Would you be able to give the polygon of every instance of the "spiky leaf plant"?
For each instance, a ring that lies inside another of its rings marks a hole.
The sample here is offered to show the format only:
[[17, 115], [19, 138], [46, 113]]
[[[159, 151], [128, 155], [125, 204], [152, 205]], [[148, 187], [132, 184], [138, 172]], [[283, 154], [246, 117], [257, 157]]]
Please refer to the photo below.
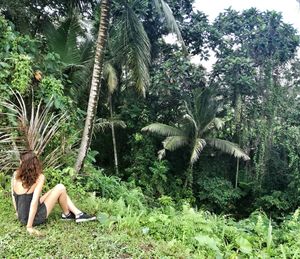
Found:
[[52, 99], [44, 106], [41, 99], [37, 106], [32, 102], [30, 111], [26, 106], [25, 101], [19, 92], [12, 92], [16, 102], [6, 99], [0, 101], [1, 110], [6, 112], [2, 112], [1, 115], [5, 117], [8, 123], [4, 126], [0, 128], [0, 162], [1, 170], [4, 171], [14, 168], [18, 165], [19, 153], [26, 150], [33, 150], [37, 156], [41, 159], [44, 167], [58, 167], [59, 163], [58, 162], [61, 156], [61, 148], [57, 147], [45, 154], [46, 147], [56, 134], [66, 118], [66, 114], [55, 114], [51, 112], [51, 107], [53, 103]]

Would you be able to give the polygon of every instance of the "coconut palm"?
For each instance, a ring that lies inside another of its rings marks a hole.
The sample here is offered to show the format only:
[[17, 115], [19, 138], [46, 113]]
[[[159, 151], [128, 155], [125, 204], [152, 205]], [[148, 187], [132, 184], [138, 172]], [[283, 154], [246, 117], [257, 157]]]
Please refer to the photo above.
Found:
[[101, 86], [102, 66], [103, 68], [104, 53], [107, 39], [107, 35], [109, 23], [110, 10], [111, 6], [111, 0], [102, 0], [100, 6], [101, 10], [101, 14], [100, 23], [95, 51], [95, 55], [90, 92], [90, 93], [84, 130], [78, 155], [75, 166], [75, 169], [78, 173], [82, 167], [83, 163], [88, 151], [90, 145], [97, 108], [99, 96]]
[[116, 119], [114, 116], [113, 108], [112, 99], [113, 94], [117, 88], [118, 82], [116, 70], [114, 68], [110, 63], [106, 63], [104, 66], [104, 77], [106, 82], [108, 95], [108, 99], [107, 103], [108, 103], [110, 114], [110, 118], [108, 119], [103, 119], [101, 118], [96, 120], [95, 126], [95, 130], [100, 130], [104, 131], [104, 129], [109, 128], [107, 127], [111, 128], [113, 145], [114, 159], [116, 175], [119, 175], [118, 162], [117, 147], [115, 131], [115, 127], [120, 127], [125, 128], [126, 126], [125, 122], [121, 120]]
[[[112, 39], [112, 44], [116, 46], [114, 50], [116, 60], [125, 62], [120, 63], [129, 69], [130, 80], [134, 82], [134, 85], [144, 96], [146, 88], [150, 81], [149, 77], [150, 51], [150, 41], [145, 31], [141, 20], [134, 11], [134, 6], [137, 5], [147, 7], [149, 0], [135, 1], [120, 0], [116, 1], [123, 9], [120, 13], [120, 16], [114, 20], [115, 35]], [[75, 169], [78, 173], [82, 166], [90, 145], [95, 119], [101, 85], [102, 70], [104, 55], [104, 50], [106, 45], [109, 22], [109, 17], [111, 6], [111, 0], [102, 0], [100, 6], [101, 11], [99, 32], [97, 37], [96, 52], [88, 105], [86, 120], [80, 147], [77, 159]], [[168, 28], [178, 36], [179, 41], [183, 43], [177, 24], [170, 8], [163, 0], [150, 0], [158, 11], [159, 14], [164, 16]]]
[[158, 152], [160, 160], [165, 156], [166, 150], [173, 151], [184, 146], [188, 147], [190, 154], [188, 174], [186, 179], [185, 186], [189, 185], [191, 187], [193, 180], [192, 169], [194, 163], [198, 160], [202, 150], [207, 145], [209, 145], [233, 156], [247, 160], [251, 158], [235, 143], [212, 136], [212, 132], [215, 130], [220, 130], [224, 124], [222, 120], [216, 117], [218, 106], [210, 90], [207, 89], [203, 91], [199, 90], [194, 92], [194, 97], [193, 104], [189, 107], [186, 103], [185, 108], [186, 113], [183, 117], [183, 121], [177, 126], [171, 126], [159, 123], [153, 123], [143, 128], [142, 131], [146, 131], [161, 135], [166, 137], [162, 143], [164, 148]]

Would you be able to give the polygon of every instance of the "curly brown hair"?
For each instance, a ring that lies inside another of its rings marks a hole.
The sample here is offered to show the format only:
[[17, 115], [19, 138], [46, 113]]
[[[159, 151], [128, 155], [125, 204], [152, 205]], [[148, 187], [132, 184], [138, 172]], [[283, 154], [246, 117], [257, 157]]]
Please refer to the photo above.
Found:
[[17, 171], [16, 179], [21, 181], [24, 188], [29, 188], [34, 184], [41, 173], [42, 171], [42, 167], [40, 162], [35, 154], [32, 150], [30, 150], [21, 154], [20, 161], [21, 159], [21, 163]]

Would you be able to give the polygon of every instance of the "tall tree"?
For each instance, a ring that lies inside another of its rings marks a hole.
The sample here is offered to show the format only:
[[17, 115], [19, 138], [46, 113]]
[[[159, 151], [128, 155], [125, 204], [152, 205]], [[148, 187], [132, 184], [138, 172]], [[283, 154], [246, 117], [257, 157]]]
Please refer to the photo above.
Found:
[[[214, 28], [210, 36], [211, 41], [211, 45], [215, 52], [218, 59], [214, 68], [213, 77], [217, 86], [224, 99], [231, 104], [226, 107], [233, 107], [234, 113], [232, 132], [233, 138], [243, 146], [248, 145], [248, 150], [252, 149], [255, 153], [253, 161], [256, 167], [256, 179], [260, 182], [268, 170], [268, 162], [270, 155], [273, 137], [272, 133], [274, 120], [278, 109], [278, 96], [280, 89], [279, 71], [294, 57], [299, 41], [296, 30], [290, 25], [283, 22], [281, 14], [271, 11], [261, 12], [254, 8], [240, 12], [229, 9], [218, 16], [213, 25]], [[250, 135], [253, 130], [257, 131], [258, 140], [250, 140]], [[236, 183], [238, 178], [238, 169], [236, 172]], [[257, 120], [253, 120], [255, 116]]]
[[91, 86], [89, 99], [86, 120], [80, 147], [77, 160], [76, 159], [75, 169], [78, 173], [83, 165], [84, 160], [87, 154], [91, 141], [92, 134], [98, 102], [101, 85], [101, 80], [105, 48], [107, 40], [110, 12], [111, 4], [111, 0], [102, 0], [100, 5], [101, 11], [100, 23], [97, 40], [95, 54], [95, 58], [93, 70]]
[[97, 5], [97, 1], [95, 0], [34, 0], [36, 1], [26, 0], [12, 1], [0, 0], [0, 6], [1, 12], [5, 17], [7, 19], [14, 23], [16, 30], [23, 34], [31, 34], [32, 36], [39, 37], [41, 32], [43, 32], [43, 28], [49, 21], [55, 23], [60, 22], [62, 17], [66, 17], [71, 11], [75, 9], [79, 11], [82, 17], [90, 17], [92, 13], [93, 8]]
[[[130, 78], [137, 90], [145, 96], [145, 92], [149, 82], [150, 48], [150, 44], [148, 36], [145, 31], [141, 20], [134, 11], [133, 7], [136, 5], [140, 8], [147, 7], [148, 1], [130, 1], [120, 0], [116, 2], [122, 7], [119, 12], [119, 16], [114, 20], [115, 30], [111, 33], [116, 35], [111, 39], [115, 54], [115, 60], [119, 61], [123, 65], [128, 68]], [[85, 126], [78, 157], [76, 162], [75, 169], [78, 172], [82, 167], [90, 145], [94, 122], [96, 114], [97, 104], [99, 97], [99, 92], [101, 85], [100, 79], [102, 74], [102, 69], [105, 44], [108, 37], [107, 35], [109, 22], [107, 17], [102, 16], [109, 16], [110, 6], [111, 1], [103, 1], [101, 4], [101, 10], [100, 25], [99, 29], [92, 83]], [[167, 3], [162, 0], [150, 0], [153, 4], [161, 16], [164, 16], [168, 29], [176, 34], [183, 47], [184, 45], [178, 26], [171, 10]], [[101, 47], [101, 61], [98, 61], [97, 53], [99, 47]], [[97, 75], [95, 73], [101, 73]], [[100, 46], [99, 41], [102, 45]]]
[[116, 175], [119, 175], [119, 166], [117, 148], [117, 144], [115, 131], [115, 127], [121, 127], [125, 129], [126, 125], [123, 121], [115, 119], [113, 108], [113, 102], [112, 100], [113, 94], [117, 88], [118, 82], [117, 73], [113, 66], [109, 63], [106, 63], [104, 67], [104, 77], [106, 82], [108, 99], [107, 101], [109, 108], [110, 117], [109, 119], [105, 119], [99, 118], [101, 119], [96, 120], [95, 129], [96, 130], [100, 129], [103, 130], [108, 127], [112, 128], [111, 129], [112, 139], [113, 144], [114, 162]]

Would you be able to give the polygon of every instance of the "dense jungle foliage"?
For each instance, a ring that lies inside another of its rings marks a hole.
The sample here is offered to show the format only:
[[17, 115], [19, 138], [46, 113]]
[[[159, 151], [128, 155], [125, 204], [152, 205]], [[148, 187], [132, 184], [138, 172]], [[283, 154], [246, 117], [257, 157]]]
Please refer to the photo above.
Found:
[[[284, 22], [281, 14], [274, 11], [260, 11], [253, 8], [239, 12], [232, 9], [224, 10], [213, 22], [209, 22], [207, 15], [192, 8], [193, 0], [176, 1], [129, 1], [122, 0], [112, 1], [100, 93], [90, 148], [82, 170], [78, 173], [74, 170], [87, 112], [99, 22], [100, 2], [93, 0], [54, 1], [39, 0], [0, 1], [0, 97], [15, 103], [17, 98], [12, 91], [18, 91], [29, 109], [32, 104], [45, 106], [52, 101], [51, 112], [58, 115], [64, 113], [65, 119], [55, 136], [46, 147], [44, 157], [54, 148], [59, 148], [58, 163], [61, 169], [45, 168], [48, 189], [54, 183], [63, 182], [82, 205], [97, 213], [101, 226], [93, 223], [89, 228], [95, 228], [95, 239], [105, 246], [115, 236], [116, 244], [100, 252], [108, 258], [145, 255], [205, 258], [214, 255], [218, 258], [243, 255], [264, 258], [268, 257], [299, 258], [300, 246], [295, 236], [300, 227], [298, 208], [300, 204], [300, 63], [298, 52], [300, 41], [299, 31]], [[24, 252], [15, 250], [23, 238], [22, 234], [11, 235], [6, 231], [16, 223], [12, 219], [4, 225], [1, 217], [0, 243], [0, 255], [25, 256]], [[0, 171], [0, 216], [10, 215], [10, 207], [8, 199], [9, 181], [13, 169]], [[190, 58], [196, 54], [202, 60], [209, 60], [211, 51], [215, 52], [216, 62], [209, 70], [199, 64], [191, 63]], [[6, 109], [1, 107], [1, 128], [19, 124], [13, 116], [6, 116]], [[176, 34], [178, 41], [168, 45], [164, 39], [170, 32]], [[82, 249], [83, 257], [96, 256], [96, 253]], [[67, 252], [55, 251], [56, 255], [62, 257], [68, 256]], [[47, 256], [47, 252], [41, 252], [31, 256]], [[107, 231], [110, 235], [101, 240], [102, 233]], [[61, 223], [56, 231], [65, 231]], [[176, 20], [178, 28], [169, 25]], [[161, 10], [156, 8], [157, 2], [161, 3]], [[94, 240], [95, 251], [99, 248]], [[77, 230], [71, 228], [72, 236]]]
[[[54, 257], [61, 258], [168, 258], [299, 258], [300, 243], [297, 237], [300, 229], [299, 218], [299, 209], [289, 216], [279, 225], [273, 221], [264, 213], [256, 211], [247, 218], [237, 222], [227, 216], [217, 216], [207, 211], [194, 209], [186, 202], [177, 205], [169, 196], [161, 196], [157, 201], [156, 207], [148, 207], [146, 198], [139, 189], [114, 177], [104, 176], [103, 171], [89, 167], [90, 178], [81, 179], [81, 185], [77, 182], [76, 187], [70, 178], [75, 172], [73, 168], [66, 168], [62, 170], [46, 169], [47, 180], [47, 188], [61, 182], [65, 184], [70, 194], [83, 209], [97, 214], [98, 221], [85, 224], [61, 221], [59, 209], [51, 215], [46, 225], [38, 227], [47, 235], [39, 238], [28, 236], [18, 221], [13, 216], [10, 194], [0, 189], [1, 198], [0, 203], [0, 256], [6, 258], [50, 258]], [[97, 197], [89, 192], [96, 187], [101, 197]]]

